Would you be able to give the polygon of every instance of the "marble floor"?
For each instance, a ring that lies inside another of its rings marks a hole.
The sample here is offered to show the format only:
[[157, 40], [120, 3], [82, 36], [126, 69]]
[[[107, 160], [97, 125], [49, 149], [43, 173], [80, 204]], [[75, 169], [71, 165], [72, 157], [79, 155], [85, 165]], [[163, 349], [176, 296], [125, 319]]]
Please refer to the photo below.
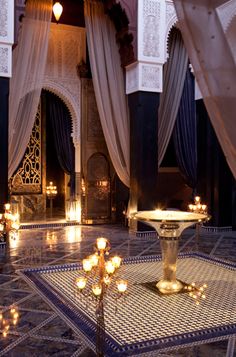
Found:
[[[0, 356], [22, 357], [53, 356], [91, 357], [95, 355], [80, 338], [27, 284], [17, 275], [17, 270], [32, 267], [77, 262], [92, 252], [95, 239], [100, 236], [104, 236], [110, 240], [112, 246], [112, 250], [124, 257], [150, 255], [160, 253], [159, 241], [154, 237], [137, 237], [133, 234], [129, 234], [127, 228], [119, 226], [110, 226], [77, 226], [37, 229], [22, 229], [19, 233], [19, 238], [10, 240], [8, 248], [0, 248], [0, 310], [13, 304], [18, 306], [20, 314], [19, 322], [15, 328], [9, 330], [9, 334], [5, 339], [0, 333]], [[210, 255], [230, 260], [236, 262], [236, 232], [208, 232], [202, 229], [198, 240], [195, 229], [190, 229], [185, 231], [181, 238], [180, 247], [180, 252], [200, 251]], [[227, 341], [223, 341], [188, 348], [184, 348], [174, 352], [157, 353], [152, 356], [185, 357], [218, 357], [225, 356], [227, 348]], [[236, 357], [236, 352], [230, 356]]]

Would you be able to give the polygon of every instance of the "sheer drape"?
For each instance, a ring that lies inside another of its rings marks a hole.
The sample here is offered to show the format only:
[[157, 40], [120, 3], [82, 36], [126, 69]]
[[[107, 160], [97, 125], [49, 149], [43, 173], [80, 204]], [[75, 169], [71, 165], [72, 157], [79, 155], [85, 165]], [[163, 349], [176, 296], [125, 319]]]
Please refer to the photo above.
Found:
[[174, 148], [175, 146], [176, 157], [179, 168], [187, 184], [194, 189], [196, 188], [197, 180], [197, 137], [196, 114], [195, 102], [194, 87], [194, 80], [193, 76], [188, 69], [186, 74], [183, 91], [176, 121], [173, 132]]
[[129, 125], [128, 107], [124, 89], [124, 83], [123, 72], [120, 63], [120, 59], [115, 37], [115, 29], [108, 16], [104, 14], [103, 4], [96, 1], [84, 0], [85, 20], [89, 54], [95, 95], [102, 127], [107, 146], [113, 165], [119, 177], [124, 184], [129, 187], [130, 177], [130, 159], [129, 154], [130, 150]]
[[165, 154], [174, 126], [176, 119], [179, 106], [184, 84], [185, 77], [188, 61], [188, 57], [182, 39], [180, 32], [175, 28], [172, 32], [170, 45], [169, 58], [164, 68], [163, 83], [163, 92], [160, 98], [160, 104], [158, 114], [159, 121], [158, 122], [158, 162], [159, 166], [160, 166]]
[[70, 196], [73, 197], [75, 193], [75, 151], [71, 135], [72, 130], [71, 129], [71, 118], [69, 112], [65, 106], [62, 102], [57, 96], [50, 93], [46, 91], [47, 115], [52, 125], [53, 137], [58, 160], [61, 167], [64, 172], [70, 175]]
[[[233, 3], [232, 1], [208, 0], [201, 0], [197, 2], [194, 0], [175, 0], [174, 3], [179, 21], [179, 24], [190, 60], [209, 115], [213, 126], [230, 168], [236, 179], [236, 137], [235, 124], [236, 102], [236, 67], [233, 54], [234, 54], [233, 46], [235, 46], [236, 36], [232, 36], [229, 42], [227, 39], [227, 33], [224, 32], [224, 23], [227, 18], [222, 14], [233, 16], [232, 12], [225, 12], [223, 9]], [[224, 5], [223, 7], [216, 9], [219, 5]]]
[[26, 7], [26, 14], [24, 18], [18, 44], [13, 53], [13, 74], [10, 83], [9, 114], [9, 178], [14, 173], [24, 155], [32, 131], [39, 102], [42, 86], [46, 62], [48, 43], [48, 38], [52, 12], [52, 0], [27, 0]]

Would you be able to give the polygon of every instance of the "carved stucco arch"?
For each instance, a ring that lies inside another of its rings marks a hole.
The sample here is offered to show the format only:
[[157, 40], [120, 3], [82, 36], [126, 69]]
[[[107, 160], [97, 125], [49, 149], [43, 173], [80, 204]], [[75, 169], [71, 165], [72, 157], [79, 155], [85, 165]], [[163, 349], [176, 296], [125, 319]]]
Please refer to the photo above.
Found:
[[166, 62], [168, 58], [168, 50], [169, 38], [172, 28], [176, 26], [178, 23], [178, 21], [176, 13], [174, 12], [173, 14], [166, 25], [165, 34], [165, 44], [166, 58]]
[[80, 142], [80, 108], [78, 104], [75, 99], [67, 89], [62, 85], [49, 80], [45, 80], [43, 84], [43, 89], [47, 90], [52, 93], [58, 96], [64, 103], [67, 107], [71, 115], [72, 123], [72, 134], [74, 145], [75, 145]]

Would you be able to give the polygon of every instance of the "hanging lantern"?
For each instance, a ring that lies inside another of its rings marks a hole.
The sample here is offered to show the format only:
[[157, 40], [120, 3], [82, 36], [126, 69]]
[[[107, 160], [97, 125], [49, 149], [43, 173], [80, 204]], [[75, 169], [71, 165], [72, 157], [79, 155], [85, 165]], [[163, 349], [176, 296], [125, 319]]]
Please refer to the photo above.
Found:
[[61, 16], [63, 9], [62, 5], [58, 2], [56, 2], [53, 6], [53, 13], [55, 17], [57, 24]]

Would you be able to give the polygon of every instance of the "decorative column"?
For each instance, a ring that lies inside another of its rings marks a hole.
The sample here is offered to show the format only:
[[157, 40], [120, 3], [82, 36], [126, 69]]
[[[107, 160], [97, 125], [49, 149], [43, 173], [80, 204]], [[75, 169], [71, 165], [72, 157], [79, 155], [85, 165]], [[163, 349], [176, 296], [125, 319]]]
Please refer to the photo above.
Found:
[[0, 161], [1, 165], [0, 174], [0, 212], [3, 212], [4, 206], [7, 202], [9, 198], [8, 189], [8, 124], [9, 106], [8, 102], [9, 94], [9, 78], [12, 74], [12, 47], [14, 40], [14, 28], [13, 24], [14, 20], [14, 1], [12, 0], [4, 1], [6, 0], [0, 0], [0, 71], [0, 119], [0, 131], [1, 135], [0, 146]]
[[[130, 114], [130, 130], [131, 134], [130, 155], [131, 166], [130, 206], [131, 214], [133, 211], [150, 210], [157, 208], [157, 192], [158, 188], [157, 184], [158, 168], [158, 112], [160, 92], [162, 91], [163, 81], [162, 75], [163, 71], [162, 67], [166, 60], [166, 26], [167, 20], [166, 13], [167, 5], [165, 0], [138, 0], [137, 29], [137, 52], [137, 60], [133, 63], [126, 66], [126, 92], [128, 95]], [[132, 221], [130, 228], [133, 230], [149, 230], [148, 226], [136, 221]]]

